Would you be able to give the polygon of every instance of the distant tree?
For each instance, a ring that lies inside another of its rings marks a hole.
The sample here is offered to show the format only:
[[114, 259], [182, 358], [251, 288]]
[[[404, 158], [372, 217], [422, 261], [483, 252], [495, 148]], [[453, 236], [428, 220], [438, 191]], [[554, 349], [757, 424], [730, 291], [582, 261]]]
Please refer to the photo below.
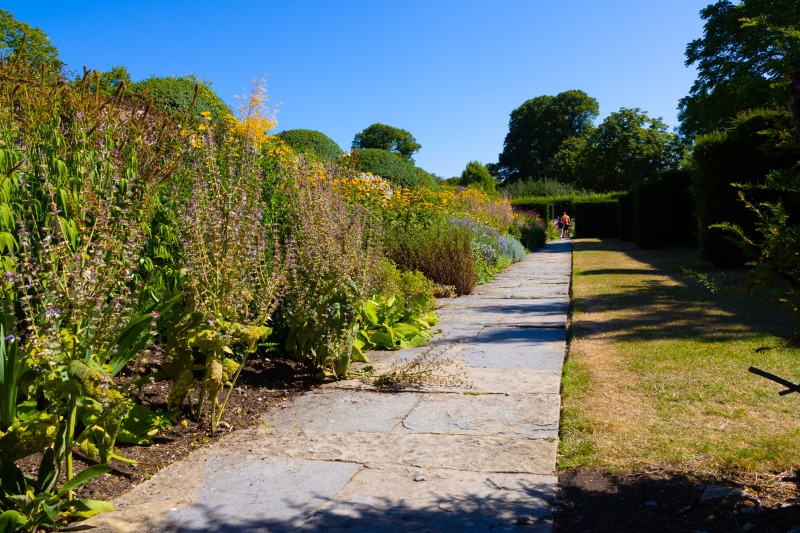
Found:
[[617, 112], [609, 114], [598, 127], [594, 129], [583, 139], [574, 139], [564, 145], [564, 149], [555, 157], [563, 172], [576, 185], [599, 192], [621, 190], [628, 190], [634, 183], [653, 178], [668, 170], [676, 170], [686, 150], [678, 136], [669, 132], [666, 124], [659, 118], [651, 118], [639, 108], [622, 108]]
[[357, 167], [363, 172], [368, 172], [375, 176], [379, 176], [384, 178], [396, 186], [400, 186], [415, 189], [418, 185], [420, 176], [417, 172], [415, 165], [400, 155], [382, 149], [368, 148], [355, 151], [354, 156], [357, 162]]
[[280, 134], [280, 138], [290, 146], [295, 152], [302, 153], [312, 153], [317, 157], [326, 161], [334, 161], [344, 153], [340, 146], [328, 136], [316, 130], [302, 129], [294, 129], [285, 131]]
[[379, 149], [388, 151], [399, 155], [412, 162], [412, 155], [421, 149], [421, 145], [416, 140], [408, 131], [379, 123], [375, 123], [368, 127], [360, 133], [356, 134], [351, 148], [358, 149]]
[[727, 125], [732, 118], [744, 110], [758, 108], [785, 109], [787, 98], [786, 87], [793, 71], [800, 71], [800, 0], [747, 0], [737, 3], [727, 0], [720, 0], [701, 10], [700, 14], [705, 23], [703, 37], [692, 41], [686, 49], [686, 66], [695, 65], [699, 74], [688, 95], [681, 100], [679, 106], [680, 132], [692, 140], [695, 135], [707, 133]]
[[566, 139], [582, 136], [591, 129], [593, 119], [599, 114], [599, 106], [596, 100], [579, 90], [571, 90], [552, 96], [540, 96], [525, 102], [511, 113], [508, 133], [505, 138], [503, 151], [499, 156], [499, 172], [506, 181], [510, 182], [527, 178], [540, 179], [549, 177], [552, 172], [550, 161]]
[[14, 56], [21, 51], [23, 59], [37, 66], [43, 63], [50, 65], [59, 70], [63, 65], [58, 56], [58, 49], [50, 43], [50, 39], [39, 27], [32, 27], [24, 22], [16, 20], [11, 12], [0, 9], [0, 59], [5, 59]]
[[206, 111], [210, 112], [214, 121], [220, 120], [230, 111], [228, 107], [206, 82], [200, 80], [192, 75], [180, 77], [152, 77], [136, 83], [131, 86], [131, 93], [142, 97], [146, 100], [151, 98], [155, 107], [173, 116], [181, 115], [189, 111], [194, 97], [195, 85], [198, 85], [198, 93], [194, 105], [191, 109], [191, 115], [196, 117], [202, 112]]
[[458, 184], [465, 187], [471, 186], [480, 189], [488, 194], [496, 194], [496, 185], [494, 177], [490, 174], [486, 166], [477, 161], [470, 161], [461, 175], [459, 179]]
[[93, 90], [97, 90], [105, 94], [110, 95], [114, 94], [118, 89], [120, 85], [124, 83], [129, 88], [133, 83], [130, 75], [126, 67], [122, 66], [113, 66], [110, 71], [102, 71], [90, 72], [88, 75], [92, 77], [90, 80]]

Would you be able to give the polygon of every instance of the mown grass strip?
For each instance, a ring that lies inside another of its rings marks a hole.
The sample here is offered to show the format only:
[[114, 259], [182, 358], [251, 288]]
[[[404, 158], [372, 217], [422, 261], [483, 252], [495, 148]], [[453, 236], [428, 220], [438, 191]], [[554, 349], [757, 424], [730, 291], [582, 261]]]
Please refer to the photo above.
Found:
[[[642, 250], [621, 241], [577, 240], [575, 244], [573, 283], [574, 313], [569, 358], [564, 368], [559, 469], [598, 465], [610, 471], [625, 471], [648, 465], [697, 472], [783, 472], [797, 467], [800, 456], [800, 394], [777, 395], [782, 386], [748, 372], [752, 365], [796, 382], [800, 381], [800, 349], [786, 341], [796, 325], [791, 316], [758, 298], [739, 293], [714, 294], [683, 273], [683, 267], [707, 271], [709, 267], [698, 260], [695, 250]], [[742, 273], [728, 272], [732, 280]]]

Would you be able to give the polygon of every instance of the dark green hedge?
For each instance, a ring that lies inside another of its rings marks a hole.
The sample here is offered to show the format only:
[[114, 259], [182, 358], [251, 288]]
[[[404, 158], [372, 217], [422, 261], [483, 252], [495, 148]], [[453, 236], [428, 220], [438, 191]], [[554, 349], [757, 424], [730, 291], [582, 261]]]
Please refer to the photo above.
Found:
[[573, 236], [577, 238], [614, 238], [619, 237], [618, 215], [618, 200], [590, 200], [586, 201], [578, 199], [573, 204], [573, 218], [575, 222], [575, 232]]
[[693, 150], [692, 188], [696, 205], [698, 225], [698, 238], [701, 256], [718, 266], [741, 266], [746, 259], [738, 245], [727, 232], [719, 229], [709, 229], [710, 224], [729, 222], [740, 225], [747, 233], [752, 231], [755, 219], [753, 213], [746, 209], [738, 197], [738, 192], [730, 183], [761, 183], [770, 170], [792, 168], [800, 158], [798, 151], [781, 142], [777, 136], [763, 133], [770, 131], [792, 131], [793, 125], [790, 113], [782, 111], [754, 110], [738, 115], [725, 132], [717, 131], [698, 137]]
[[617, 223], [619, 230], [619, 238], [624, 241], [634, 241], [634, 227], [633, 223], [634, 217], [634, 202], [633, 195], [629, 193], [625, 193], [618, 196]]
[[633, 201], [633, 237], [638, 247], [645, 248], [658, 248], [675, 245], [687, 246], [696, 244], [696, 216], [694, 212], [691, 190], [691, 174], [687, 171], [675, 171], [662, 174], [658, 179], [638, 183], [632, 190], [631, 196]]
[[549, 198], [545, 197], [525, 197], [527, 198], [516, 199], [512, 200], [512, 208], [519, 210], [534, 211], [547, 221], [551, 220], [554, 218], [552, 205]]

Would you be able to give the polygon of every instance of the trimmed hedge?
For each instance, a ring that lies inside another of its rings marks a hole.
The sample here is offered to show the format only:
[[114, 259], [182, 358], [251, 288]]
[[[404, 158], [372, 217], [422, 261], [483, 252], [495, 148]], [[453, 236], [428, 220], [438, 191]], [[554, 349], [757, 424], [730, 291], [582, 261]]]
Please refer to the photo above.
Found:
[[696, 245], [696, 218], [693, 207], [693, 200], [691, 192], [691, 174], [687, 171], [674, 171], [662, 175], [659, 179], [640, 182], [633, 189], [631, 195], [633, 207], [633, 237], [637, 245], [642, 248], [657, 248], [674, 245]]
[[800, 158], [800, 154], [796, 149], [792, 149], [777, 136], [764, 134], [764, 132], [791, 131], [794, 127], [791, 115], [786, 111], [753, 110], [738, 115], [725, 132], [717, 131], [697, 138], [693, 151], [692, 187], [696, 204], [698, 224], [698, 238], [701, 256], [717, 266], [742, 266], [746, 260], [738, 244], [734, 242], [729, 233], [719, 229], [709, 229], [710, 225], [722, 222], [738, 224], [748, 234], [752, 233], [755, 221], [755, 215], [746, 209], [738, 197], [738, 192], [730, 183], [762, 183], [770, 170], [792, 168]]
[[615, 199], [611, 200], [575, 200], [574, 204], [574, 214], [572, 218], [576, 221], [574, 237], [579, 238], [614, 238], [619, 237], [618, 208], [618, 201]]
[[633, 195], [626, 193], [618, 197], [617, 222], [619, 230], [619, 238], [624, 241], [634, 241], [634, 200]]

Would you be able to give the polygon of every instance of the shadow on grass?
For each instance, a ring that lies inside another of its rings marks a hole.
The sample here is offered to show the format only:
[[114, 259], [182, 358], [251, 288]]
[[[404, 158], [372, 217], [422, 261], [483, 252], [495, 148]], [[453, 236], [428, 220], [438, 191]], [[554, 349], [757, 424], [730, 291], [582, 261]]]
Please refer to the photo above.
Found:
[[[605, 251], [622, 253], [639, 262], [647, 264], [652, 268], [604, 268], [581, 270], [579, 276], [622, 275], [641, 276], [639, 283], [624, 285], [619, 292], [575, 298], [574, 302], [576, 311], [604, 314], [597, 321], [583, 315], [574, 332], [586, 338], [598, 333], [625, 342], [645, 341], [659, 339], [693, 339], [699, 342], [728, 342], [757, 337], [764, 333], [789, 339], [793, 336], [797, 325], [795, 318], [789, 313], [769, 304], [766, 298], [739, 293], [728, 295], [714, 294], [701, 283], [683, 272], [682, 267], [713, 273], [710, 266], [698, 259], [696, 251], [689, 249], [641, 250], [631, 244], [613, 240], [601, 241], [576, 242], [574, 251]], [[734, 278], [743, 276], [744, 270], [728, 271]], [[663, 276], [669, 277], [669, 282], [658, 279]]]
[[684, 476], [659, 471], [632, 475], [617, 475], [607, 474], [598, 469], [581, 469], [561, 473], [559, 480], [559, 492], [554, 520], [554, 533], [618, 532], [623, 533], [645, 531], [649, 533], [702, 531], [709, 532], [722, 532], [751, 531], [785, 533], [800, 524], [800, 505], [779, 505], [760, 508], [751, 500], [733, 496], [701, 502], [701, 496], [707, 485], [726, 485], [725, 481], [688, 479]]

